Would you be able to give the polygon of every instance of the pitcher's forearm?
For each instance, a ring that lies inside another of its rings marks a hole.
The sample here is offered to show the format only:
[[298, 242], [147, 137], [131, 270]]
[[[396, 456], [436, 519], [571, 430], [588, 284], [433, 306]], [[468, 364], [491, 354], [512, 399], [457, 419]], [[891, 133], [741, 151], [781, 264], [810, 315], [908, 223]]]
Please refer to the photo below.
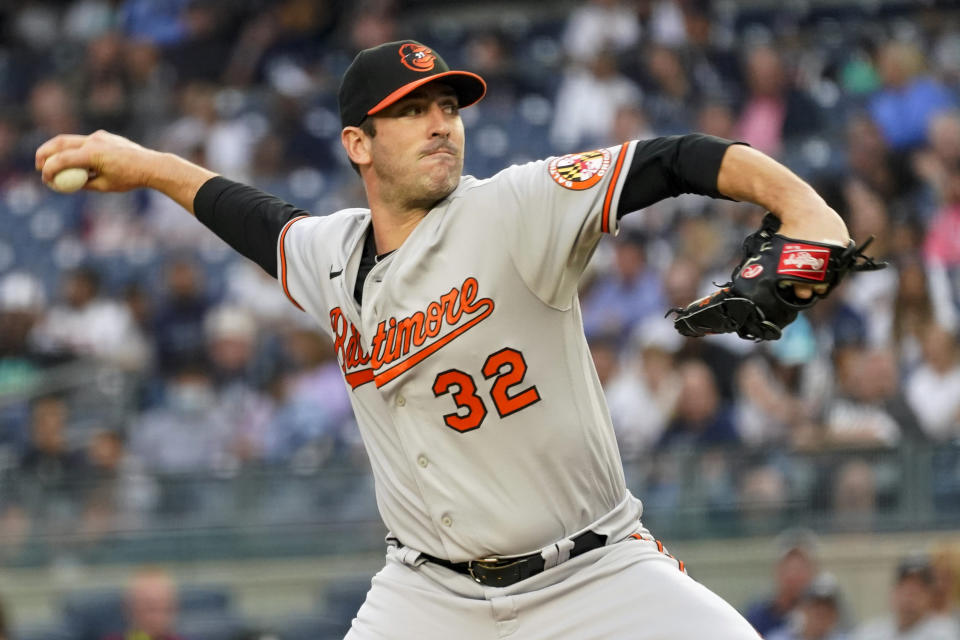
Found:
[[849, 240], [849, 235], [844, 223], [837, 213], [831, 209], [817, 192], [788, 168], [759, 151], [742, 145], [728, 147], [723, 159], [717, 181], [718, 190], [723, 194], [736, 200], [756, 203], [772, 212], [781, 219], [781, 233], [789, 237], [799, 237], [820, 242], [846, 245]]
[[193, 200], [201, 186], [217, 174], [175, 155], [146, 148], [126, 138], [101, 130], [89, 135], [63, 134], [53, 137], [38, 147], [35, 160], [36, 168], [42, 172], [42, 178], [45, 183], [52, 183], [59, 172], [68, 168], [86, 168], [90, 176], [84, 187], [87, 191], [120, 192], [138, 188], [152, 188], [166, 194], [188, 211], [194, 213]]
[[173, 154], [153, 151], [149, 151], [145, 176], [145, 187], [151, 188], [165, 194], [194, 215], [194, 198], [202, 185], [217, 174], [211, 171]]

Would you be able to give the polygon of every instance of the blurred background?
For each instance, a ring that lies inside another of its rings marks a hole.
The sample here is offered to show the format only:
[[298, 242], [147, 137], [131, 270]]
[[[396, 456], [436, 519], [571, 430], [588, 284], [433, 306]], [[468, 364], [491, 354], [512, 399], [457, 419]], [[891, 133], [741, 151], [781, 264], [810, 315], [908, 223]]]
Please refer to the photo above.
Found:
[[582, 309], [594, 360], [609, 401], [631, 490], [645, 502], [645, 523], [700, 580], [738, 606], [767, 638], [893, 638], [896, 627], [942, 633], [921, 637], [955, 638], [960, 591], [960, 324], [960, 5], [954, 0], [633, 0], [444, 2], [425, 0], [65, 0], [0, 3], [0, 603], [0, 639], [104, 640], [137, 629], [140, 639], [341, 638], [383, 558], [385, 529], [378, 519], [370, 476], [331, 344], [284, 298], [276, 282], [230, 249], [170, 201], [153, 193], [57, 195], [43, 187], [33, 169], [34, 148], [53, 134], [107, 129], [253, 184], [320, 215], [364, 203], [361, 186], [340, 148], [336, 92], [340, 76], [358, 50], [394, 39], [415, 38], [435, 48], [452, 67], [478, 71], [490, 84], [486, 99], [462, 113], [467, 131], [466, 172], [484, 178], [511, 164], [648, 137], [698, 131], [749, 142], [808, 179], [846, 220], [855, 238], [877, 237], [870, 251], [891, 268], [857, 276], [791, 326], [779, 342], [757, 345], [729, 337], [682, 340], [662, 314], [728, 280], [742, 238], [760, 224], [757, 207], [691, 196], [667, 200], [624, 218], [622, 234], [601, 244], [582, 284]]

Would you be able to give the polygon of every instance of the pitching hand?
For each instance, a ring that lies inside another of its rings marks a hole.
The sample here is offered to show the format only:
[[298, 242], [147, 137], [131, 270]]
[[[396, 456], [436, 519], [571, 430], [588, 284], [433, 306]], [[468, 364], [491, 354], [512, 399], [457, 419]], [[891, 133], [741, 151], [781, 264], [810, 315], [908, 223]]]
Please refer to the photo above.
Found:
[[158, 162], [159, 153], [141, 146], [123, 137], [101, 130], [89, 135], [61, 134], [42, 144], [37, 150], [35, 160], [36, 169], [42, 171], [42, 178], [45, 183], [50, 184], [58, 172], [64, 169], [75, 167], [88, 169], [93, 173], [84, 188], [90, 190], [106, 192], [120, 192], [148, 186], [152, 166]]

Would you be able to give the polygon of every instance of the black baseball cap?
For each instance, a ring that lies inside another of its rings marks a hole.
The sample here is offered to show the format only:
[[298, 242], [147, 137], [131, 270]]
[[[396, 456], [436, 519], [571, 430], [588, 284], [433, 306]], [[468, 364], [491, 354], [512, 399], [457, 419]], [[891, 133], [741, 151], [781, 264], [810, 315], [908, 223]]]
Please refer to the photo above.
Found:
[[359, 52], [343, 76], [338, 94], [342, 126], [359, 126], [365, 117], [373, 115], [397, 101], [422, 85], [441, 79], [456, 92], [460, 107], [470, 106], [480, 100], [486, 92], [486, 83], [479, 75], [465, 71], [451, 70], [439, 55], [427, 46], [412, 40], [403, 40], [384, 44]]

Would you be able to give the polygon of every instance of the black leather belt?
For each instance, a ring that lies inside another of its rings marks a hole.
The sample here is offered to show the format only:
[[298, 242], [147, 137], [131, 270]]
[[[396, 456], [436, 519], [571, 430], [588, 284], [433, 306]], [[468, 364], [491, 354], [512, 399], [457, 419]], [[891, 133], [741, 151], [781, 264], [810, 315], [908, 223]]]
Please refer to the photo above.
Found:
[[[524, 556], [505, 558], [487, 558], [455, 563], [423, 553], [419, 554], [428, 561], [469, 576], [479, 583], [487, 586], [506, 587], [544, 571], [545, 562], [540, 552]], [[568, 557], [572, 558], [605, 545], [607, 536], [588, 531], [572, 538], [574, 545]]]

